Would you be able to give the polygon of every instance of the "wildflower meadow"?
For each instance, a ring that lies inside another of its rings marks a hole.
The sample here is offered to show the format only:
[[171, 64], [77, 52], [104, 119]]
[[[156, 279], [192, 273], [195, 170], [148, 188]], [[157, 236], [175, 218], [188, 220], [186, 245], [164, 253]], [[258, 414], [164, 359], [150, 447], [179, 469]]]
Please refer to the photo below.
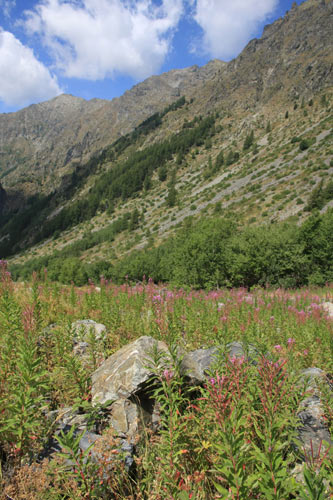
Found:
[[[144, 279], [141, 283], [117, 285], [105, 280], [82, 287], [66, 286], [49, 281], [46, 270], [43, 276], [34, 276], [30, 282], [13, 283], [5, 262], [1, 262], [0, 296], [0, 481], [3, 500], [156, 499], [199, 500], [208, 499], [304, 499], [319, 500], [333, 497], [332, 448], [325, 440], [306, 448], [299, 435], [301, 404], [314, 389], [300, 373], [309, 368], [319, 368], [324, 375], [314, 388], [321, 401], [320, 419], [332, 437], [333, 320], [324, 304], [333, 303], [333, 290], [331, 286], [293, 290], [255, 288], [206, 291], [165, 287]], [[108, 424], [108, 404], [93, 404], [91, 396], [91, 374], [110, 356], [143, 335], [166, 343], [171, 355], [161, 363], [161, 354], [152, 351], [148, 363], [153, 374], [150, 383], [150, 392], [160, 412], [157, 429], [148, 424], [142, 427], [135, 440], [132, 466], [128, 467], [117, 444], [117, 437]], [[181, 360], [187, 352], [216, 347], [218, 354], [202, 384], [194, 386], [186, 382], [186, 376], [181, 369]], [[106, 326], [101, 340], [91, 339], [85, 358], [81, 358], [73, 351], [73, 322], [84, 319], [93, 320]], [[47, 454], [57, 421], [49, 416], [69, 407], [89, 418], [85, 429], [79, 434], [74, 427], [57, 435], [58, 450]], [[107, 445], [101, 452], [82, 451], [78, 444], [91, 425], [99, 425], [99, 433]], [[244, 356], [226, 356], [226, 345], [237, 341], [244, 347]]]

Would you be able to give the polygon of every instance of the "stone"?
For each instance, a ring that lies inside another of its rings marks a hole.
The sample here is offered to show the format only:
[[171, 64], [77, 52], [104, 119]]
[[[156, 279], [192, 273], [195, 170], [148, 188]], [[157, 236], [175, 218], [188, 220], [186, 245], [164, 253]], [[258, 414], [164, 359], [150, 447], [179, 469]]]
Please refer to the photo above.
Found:
[[301, 375], [300, 382], [304, 384], [305, 382], [306, 384], [306, 388], [307, 390], [312, 389], [317, 392], [317, 384], [318, 380], [324, 380], [326, 379], [326, 375], [324, 371], [319, 368], [313, 367], [311, 367], [301, 371]]
[[244, 357], [246, 360], [252, 364], [256, 364], [255, 358], [259, 357], [259, 352], [256, 347], [251, 344], [247, 345], [247, 350], [242, 343], [234, 341], [226, 345], [226, 349], [228, 356], [232, 359], [239, 359]]
[[218, 349], [215, 347], [207, 349], [198, 349], [194, 351], [187, 353], [183, 358], [181, 362], [180, 369], [181, 374], [186, 377], [191, 385], [199, 385], [206, 381], [207, 377], [207, 373], [215, 361], [218, 354]]
[[323, 440], [324, 441], [332, 445], [331, 437], [323, 418], [324, 411], [320, 399], [320, 387], [318, 387], [318, 381], [323, 381], [329, 384], [329, 380], [325, 372], [319, 368], [311, 367], [301, 371], [301, 375], [300, 382], [307, 385], [305, 388], [309, 395], [301, 404], [301, 411], [297, 414], [302, 424], [298, 429], [299, 433], [298, 438], [302, 443], [306, 454], [311, 456], [312, 452], [316, 456]]
[[100, 462], [105, 466], [105, 471], [112, 471], [117, 462], [120, 460], [124, 462], [126, 470], [130, 470], [134, 462], [133, 456], [134, 452], [134, 446], [125, 439], [116, 438], [114, 437], [111, 429], [106, 434], [100, 435], [90, 432], [86, 432], [82, 438], [80, 439], [79, 446], [82, 452], [84, 452], [90, 448], [90, 457], [93, 462]]
[[72, 323], [71, 328], [74, 335], [74, 339], [79, 339], [84, 341], [88, 341], [90, 335], [94, 335], [96, 340], [101, 340], [105, 334], [106, 330], [105, 325], [96, 322], [93, 320], [88, 319], [84, 320], [78, 320]]
[[188, 382], [192, 385], [200, 385], [206, 381], [208, 372], [209, 372], [219, 357], [221, 360], [225, 359], [225, 355], [233, 359], [247, 358], [250, 363], [255, 363], [254, 359], [258, 354], [258, 352], [253, 345], [248, 345], [247, 354], [242, 344], [238, 342], [233, 342], [226, 345], [225, 354], [224, 355], [222, 349], [218, 347], [214, 347], [207, 349], [198, 349], [188, 353], [183, 357], [180, 368], [181, 374], [187, 378]]
[[151, 415], [148, 413], [141, 407], [135, 403], [127, 399], [119, 399], [111, 405], [111, 414], [109, 422], [119, 437], [126, 438], [130, 443], [135, 444], [136, 441], [143, 426], [149, 424], [151, 420]]
[[104, 403], [109, 400], [114, 401], [122, 398], [126, 399], [146, 389], [147, 383], [154, 374], [148, 366], [151, 361], [151, 356], [153, 349], [157, 349], [158, 352], [163, 354], [166, 360], [169, 356], [169, 352], [165, 343], [158, 341], [148, 336], [144, 336], [125, 346], [105, 360], [102, 364], [92, 375], [92, 399], [93, 403]]
[[47, 413], [47, 418], [51, 420], [57, 424], [57, 430], [59, 431], [65, 428], [69, 428], [74, 425], [78, 430], [82, 430], [86, 429], [88, 420], [88, 416], [83, 413], [79, 413], [78, 410], [74, 410], [71, 406], [66, 408], [62, 408], [57, 410], [51, 411]]
[[87, 342], [80, 341], [76, 343], [75, 344], [73, 350], [74, 355], [82, 358], [86, 358], [88, 356], [89, 346], [90, 344]]
[[105, 335], [106, 329], [105, 325], [96, 322], [88, 319], [89, 320], [79, 320], [72, 323], [71, 328], [74, 334], [73, 341], [73, 354], [78, 357], [79, 357], [83, 365], [88, 368], [91, 361], [91, 351], [90, 346], [93, 346], [94, 354], [103, 359], [103, 340]]
[[322, 418], [323, 410], [319, 396], [314, 395], [305, 399], [301, 404], [302, 410], [297, 414], [302, 424], [297, 431], [299, 432], [298, 439], [302, 442], [303, 448], [308, 456], [311, 456], [313, 451], [314, 456], [318, 456], [318, 452], [324, 440], [329, 445], [333, 444], [331, 440], [330, 434]]
[[84, 452], [85, 451], [93, 444], [102, 437], [101, 436], [92, 432], [87, 431], [82, 437], [80, 440], [79, 445], [80, 449]]
[[333, 303], [331, 302], [324, 302], [322, 305], [323, 310], [326, 312], [329, 318], [333, 319]]

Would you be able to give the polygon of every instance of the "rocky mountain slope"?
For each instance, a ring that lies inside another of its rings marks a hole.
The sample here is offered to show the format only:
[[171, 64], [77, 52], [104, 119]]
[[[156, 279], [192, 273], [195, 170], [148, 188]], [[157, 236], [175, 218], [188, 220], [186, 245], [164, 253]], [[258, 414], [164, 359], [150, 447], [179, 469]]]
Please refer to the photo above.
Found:
[[[333, 3], [327, 0], [308, 0], [299, 6], [295, 4], [285, 17], [266, 27], [261, 39], [251, 41], [236, 59], [228, 63], [215, 60], [201, 68], [193, 67], [152, 77], [110, 102], [96, 99], [88, 102], [71, 96], [60, 96], [48, 102], [32, 106], [16, 113], [0, 115], [1, 153], [1, 181], [6, 191], [1, 198], [6, 201], [0, 237], [7, 244], [3, 254], [15, 252], [38, 243], [28, 254], [18, 257], [19, 262], [32, 255], [40, 255], [62, 249], [91, 231], [95, 234], [138, 211], [129, 233], [126, 224], [110, 245], [103, 239], [82, 254], [81, 258], [120, 256], [132, 248], [142, 247], [154, 238], [157, 242], [190, 215], [231, 211], [248, 222], [305, 216], [317, 188], [330, 193], [329, 183], [333, 169], [332, 120], [333, 60]], [[18, 231], [17, 219], [11, 224], [10, 208], [26, 216], [22, 232]], [[28, 211], [36, 212], [36, 192], [51, 196], [38, 202], [38, 218]], [[331, 203], [330, 194], [325, 194], [324, 210]], [[169, 155], [162, 158], [160, 152], [169, 147]], [[116, 194], [120, 181], [128, 184]], [[14, 225], [19, 234], [12, 237]], [[193, 137], [200, 132], [203, 140]], [[148, 166], [141, 167], [144, 157]], [[170, 203], [170, 191], [175, 199]], [[138, 186], [132, 189], [133, 180]]]
[[5, 186], [23, 187], [30, 194], [37, 190], [47, 192], [59, 185], [59, 179], [73, 162], [81, 162], [111, 143], [118, 137], [130, 131], [147, 117], [160, 110], [182, 94], [188, 98], [197, 97], [193, 112], [200, 112], [223, 105], [232, 110], [239, 108], [245, 111], [269, 102], [281, 104], [301, 95], [308, 96], [332, 84], [332, 42], [333, 38], [332, 5], [330, 1], [309, 0], [299, 7], [295, 5], [285, 17], [266, 27], [261, 40], [253, 39], [239, 56], [228, 64], [215, 60], [200, 68], [195, 66], [181, 70], [174, 70], [159, 76], [154, 76], [137, 85], [120, 97], [109, 101], [94, 99], [90, 101], [67, 95], [60, 96], [48, 102], [30, 106], [18, 112], [0, 115], [0, 175]]
[[31, 194], [37, 190], [47, 192], [58, 186], [61, 178], [69, 169], [73, 162], [83, 162], [122, 135], [130, 131], [147, 117], [160, 110], [182, 95], [192, 93], [215, 75], [219, 68], [225, 65], [219, 61], [214, 61], [201, 68], [195, 66], [181, 70], [174, 70], [160, 76], [154, 76], [135, 86], [120, 97], [110, 101], [95, 99], [89, 101], [69, 95], [61, 95], [49, 101], [34, 105], [17, 112], [0, 115], [0, 176], [6, 187], [19, 187]]

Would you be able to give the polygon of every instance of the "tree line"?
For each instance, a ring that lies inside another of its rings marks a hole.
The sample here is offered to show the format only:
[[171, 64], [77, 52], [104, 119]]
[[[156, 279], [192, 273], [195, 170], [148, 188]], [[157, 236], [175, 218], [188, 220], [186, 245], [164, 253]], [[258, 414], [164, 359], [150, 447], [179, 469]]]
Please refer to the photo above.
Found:
[[[27, 279], [32, 271], [42, 272], [44, 267], [48, 268], [49, 278], [67, 283], [73, 282], [79, 285], [86, 283], [89, 278], [98, 281], [101, 275], [116, 282], [122, 282], [126, 279], [137, 281], [150, 277], [156, 282], [166, 282], [181, 286], [190, 286], [196, 288], [241, 287], [265, 286], [298, 287], [305, 285], [322, 285], [328, 282], [333, 282], [333, 209], [329, 209], [325, 214], [314, 213], [299, 226], [292, 222], [283, 222], [254, 226], [243, 226], [230, 217], [208, 217], [195, 221], [189, 217], [176, 234], [157, 247], [134, 252], [119, 260], [110, 261], [102, 260], [87, 264], [79, 258], [78, 247], [47, 257], [32, 260], [23, 265], [10, 266], [15, 279]], [[102, 233], [91, 238], [103, 238]]]

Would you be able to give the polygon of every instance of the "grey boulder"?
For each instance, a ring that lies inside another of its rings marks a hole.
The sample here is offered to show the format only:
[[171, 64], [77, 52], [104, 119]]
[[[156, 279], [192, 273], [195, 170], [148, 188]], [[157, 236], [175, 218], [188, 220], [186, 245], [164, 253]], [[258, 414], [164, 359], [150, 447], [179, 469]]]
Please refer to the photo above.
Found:
[[215, 361], [218, 354], [218, 349], [215, 347], [207, 349], [199, 349], [190, 352], [186, 354], [183, 358], [181, 362], [180, 369], [182, 375], [186, 377], [191, 385], [197, 385], [202, 383], [206, 381], [207, 377], [207, 373]]
[[224, 349], [221, 347], [213, 347], [206, 349], [198, 349], [185, 354], [182, 360], [180, 368], [182, 374], [188, 381], [192, 385], [199, 385], [205, 382], [209, 373], [212, 369], [217, 361], [225, 362], [226, 358], [233, 359], [239, 359], [243, 357], [252, 363], [255, 363], [254, 358], [258, 356], [258, 353], [254, 346], [249, 345], [246, 351], [242, 343], [237, 342], [233, 342], [226, 345]]
[[150, 367], [153, 350], [157, 350], [166, 360], [170, 354], [165, 343], [158, 341], [148, 336], [142, 336], [134, 342], [125, 346], [105, 360], [102, 364], [92, 375], [92, 399], [93, 403], [104, 403], [109, 400], [115, 401], [119, 399], [127, 399], [145, 389], [148, 382], [154, 374]]
[[71, 328], [74, 335], [74, 338], [79, 339], [84, 341], [88, 341], [90, 336], [93, 335], [96, 340], [101, 340], [105, 334], [106, 330], [105, 325], [96, 322], [90, 319], [84, 320], [78, 320], [72, 323]]

